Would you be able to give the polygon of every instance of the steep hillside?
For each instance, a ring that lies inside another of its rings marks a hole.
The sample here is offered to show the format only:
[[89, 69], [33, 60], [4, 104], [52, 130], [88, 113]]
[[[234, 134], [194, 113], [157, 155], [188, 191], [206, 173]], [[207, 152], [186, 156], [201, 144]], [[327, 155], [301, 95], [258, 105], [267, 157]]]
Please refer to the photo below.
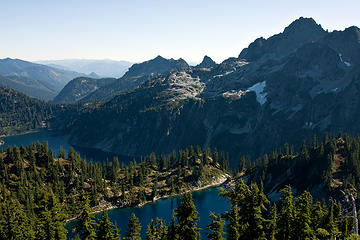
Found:
[[57, 130], [65, 128], [70, 125], [81, 115], [93, 110], [98, 105], [89, 103], [85, 104], [52, 104], [33, 98], [31, 98], [24, 94], [7, 87], [0, 86], [0, 136], [5, 135], [10, 135], [23, 133], [29, 131], [44, 129]]
[[108, 85], [115, 81], [117, 79], [112, 78], [108, 78], [98, 79], [83, 77], [79, 77], [72, 80], [68, 83], [54, 99], [53, 102], [56, 103], [73, 103], [78, 101], [95, 91], [101, 87]]
[[46, 128], [48, 127], [48, 122], [54, 115], [54, 107], [49, 104], [39, 100], [28, 97], [27, 96], [12, 89], [5, 87], [0, 87], [0, 135], [17, 133], [35, 129]]
[[32, 97], [48, 101], [52, 99], [56, 96], [56, 92], [50, 89], [45, 85], [35, 79], [25, 77], [21, 76], [11, 76], [5, 77], [0, 75], [0, 85], [2, 86], [6, 86], [21, 92], [31, 97]]
[[281, 148], [274, 150], [269, 154], [265, 154], [252, 163], [249, 158], [242, 157], [240, 161], [238, 170], [240, 175], [249, 182], [261, 182], [265, 191], [271, 200], [277, 201], [280, 195], [279, 190], [283, 188], [287, 185], [291, 185], [295, 193], [300, 193], [306, 190], [310, 192], [317, 199], [326, 199], [330, 197], [341, 201], [345, 199], [345, 193], [354, 192], [356, 199], [359, 195], [360, 185], [360, 173], [359, 168], [360, 164], [359, 147], [360, 136], [352, 137], [348, 135], [330, 138], [326, 133], [320, 143], [315, 136], [309, 144], [303, 143], [298, 153], [295, 153], [293, 146], [286, 144]]

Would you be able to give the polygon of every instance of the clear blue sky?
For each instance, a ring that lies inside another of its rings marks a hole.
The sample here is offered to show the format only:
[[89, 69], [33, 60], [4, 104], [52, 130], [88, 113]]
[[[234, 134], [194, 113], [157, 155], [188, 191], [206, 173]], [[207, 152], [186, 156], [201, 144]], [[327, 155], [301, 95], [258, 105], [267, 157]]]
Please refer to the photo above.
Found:
[[218, 0], [180, 0], [176, 1], [168, 0], [0, 0], [0, 58], [8, 57], [29, 60], [62, 59], [75, 58], [106, 59], [126, 60], [137, 62], [149, 59], [159, 55], [169, 58], [182, 58], [191, 62], [198, 62], [206, 54], [218, 62], [232, 56], [237, 56], [241, 50], [258, 37], [262, 36], [267, 37], [280, 32], [294, 20], [301, 16], [312, 17], [326, 29], [331, 30], [340, 30], [353, 25], [360, 26], [360, 0], [341, 1], [337, 0], [282, 0], [264, 1]]

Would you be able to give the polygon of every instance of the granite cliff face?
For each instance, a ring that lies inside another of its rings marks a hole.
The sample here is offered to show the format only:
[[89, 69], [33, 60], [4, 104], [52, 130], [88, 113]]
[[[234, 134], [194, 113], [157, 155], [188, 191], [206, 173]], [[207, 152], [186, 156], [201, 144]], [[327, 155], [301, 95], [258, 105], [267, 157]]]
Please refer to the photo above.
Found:
[[[359, 132], [360, 76], [360, 30], [356, 27], [351, 27], [343, 31], [326, 32], [312, 19], [300, 18], [285, 28], [284, 32], [267, 39], [258, 39], [241, 52], [238, 58], [230, 58], [219, 64], [203, 67], [190, 67], [181, 63], [181, 68], [169, 72], [161, 71], [151, 77], [139, 78], [143, 83], [135, 89], [117, 95], [107, 102], [79, 116], [62, 131], [68, 133], [73, 144], [82, 146], [99, 148], [125, 155], [145, 155], [154, 150], [159, 153], [168, 153], [173, 149], [177, 149], [191, 144], [216, 148], [229, 152], [232, 159], [237, 159], [241, 154], [259, 155], [285, 142], [298, 144], [301, 139], [308, 138], [314, 133], [345, 131], [349, 133]], [[143, 70], [146, 77], [151, 72], [134, 66], [137, 77]]]

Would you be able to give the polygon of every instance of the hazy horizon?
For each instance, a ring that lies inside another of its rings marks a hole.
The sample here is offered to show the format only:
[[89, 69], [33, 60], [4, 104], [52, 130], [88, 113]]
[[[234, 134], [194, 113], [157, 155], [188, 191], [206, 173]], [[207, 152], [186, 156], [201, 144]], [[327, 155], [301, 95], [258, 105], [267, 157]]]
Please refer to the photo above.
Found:
[[236, 56], [253, 41], [259, 37], [267, 38], [280, 32], [293, 21], [301, 17], [311, 17], [327, 31], [342, 30], [347, 27], [360, 25], [360, 20], [356, 10], [360, 8], [360, 1], [349, 1], [345, 4], [338, 2], [326, 1], [322, 0], [315, 2], [307, 0], [300, 3], [281, 0], [275, 4], [270, 2], [232, 1], [202, 0], [197, 2], [187, 1], [178, 2], [161, 0], [153, 2], [143, 0], [129, 1], [121, 1], [109, 0], [104, 2], [79, 0], [73, 3], [69, 0], [48, 2], [43, 0], [28, 1], [24, 0], [5, 0], [0, 3], [3, 14], [0, 27], [4, 30], [0, 42], [0, 58], [10, 57], [31, 61], [84, 59], [88, 60], [108, 60], [138, 62], [146, 61], [160, 55], [166, 58], [182, 58], [190, 63], [199, 63], [206, 54], [218, 63], [227, 58]]

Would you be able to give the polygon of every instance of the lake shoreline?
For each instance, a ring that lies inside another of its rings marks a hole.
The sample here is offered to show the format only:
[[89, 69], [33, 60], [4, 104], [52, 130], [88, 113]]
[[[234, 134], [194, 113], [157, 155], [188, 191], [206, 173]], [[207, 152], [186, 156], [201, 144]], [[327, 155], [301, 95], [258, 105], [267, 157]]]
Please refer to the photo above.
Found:
[[[197, 192], [205, 190], [212, 188], [219, 187], [225, 184], [231, 180], [231, 176], [227, 174], [227, 175], [222, 178], [218, 178], [217, 181], [212, 182], [212, 183], [205, 185], [201, 187], [195, 187], [191, 189], [185, 191], [181, 193], [177, 193], [168, 195], [166, 195], [156, 198], [152, 201], [146, 201], [140, 204], [134, 205], [125, 205], [121, 206], [115, 205], [111, 205], [107, 207], [105, 206], [101, 209], [93, 211], [92, 213], [95, 214], [102, 213], [100, 212], [118, 209], [133, 208], [141, 208], [149, 204], [157, 202], [157, 201], [172, 198], [178, 197], [190, 192]], [[71, 218], [67, 220], [66, 219], [66, 224], [78, 219], [79, 215], [76, 217]]]
[[38, 129], [34, 130], [30, 130], [18, 133], [12, 134], [6, 134], [0, 135], [0, 138], [5, 138], [14, 136], [18, 136], [27, 134], [40, 132], [45, 131], [50, 131], [52, 130], [42, 129]]

